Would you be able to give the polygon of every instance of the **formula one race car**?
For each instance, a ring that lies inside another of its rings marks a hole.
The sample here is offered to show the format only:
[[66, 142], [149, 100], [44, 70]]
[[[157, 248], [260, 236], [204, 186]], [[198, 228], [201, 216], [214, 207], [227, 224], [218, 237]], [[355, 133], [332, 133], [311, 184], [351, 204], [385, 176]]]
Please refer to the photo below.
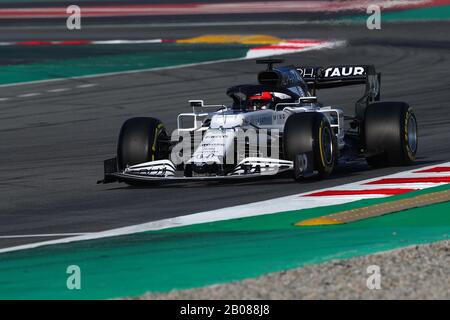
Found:
[[[193, 113], [181, 113], [177, 119], [178, 128], [170, 137], [160, 119], [146, 117], [131, 118], [123, 124], [118, 138], [117, 157], [104, 161], [104, 179], [98, 182], [106, 183], [118, 181], [133, 184], [149, 182], [164, 182], [254, 178], [291, 171], [294, 179], [299, 180], [314, 176], [321, 178], [328, 176], [339, 163], [365, 158], [370, 166], [377, 167], [396, 165], [406, 165], [414, 161], [418, 144], [416, 115], [406, 102], [380, 102], [380, 75], [372, 65], [362, 65], [318, 67], [272, 66], [283, 60], [268, 59], [256, 61], [267, 65], [267, 69], [258, 74], [258, 84], [233, 86], [226, 91], [233, 101], [232, 106], [218, 105], [207, 105], [201, 100], [189, 100]], [[331, 106], [323, 106], [317, 99], [315, 90], [360, 84], [365, 86], [364, 95], [356, 102], [354, 115], [348, 116], [341, 109]]]

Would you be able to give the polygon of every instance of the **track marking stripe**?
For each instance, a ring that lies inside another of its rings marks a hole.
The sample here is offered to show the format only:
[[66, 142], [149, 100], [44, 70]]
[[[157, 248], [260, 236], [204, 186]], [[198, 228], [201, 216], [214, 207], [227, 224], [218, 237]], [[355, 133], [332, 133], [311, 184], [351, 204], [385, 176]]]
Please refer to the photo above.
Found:
[[[290, 40], [281, 43], [281, 45], [268, 46], [256, 47], [251, 49], [247, 52], [246, 59], [251, 59], [271, 56], [303, 52], [313, 50], [326, 49], [330, 49], [346, 45], [347, 41], [326, 41], [308, 40], [303, 45], [298, 42], [296, 43], [290, 44]], [[301, 41], [300, 39], [295, 41]]]
[[89, 88], [97, 86], [98, 85], [93, 83], [89, 83], [87, 84], [77, 85], [76, 88]]
[[37, 92], [32, 92], [34, 93], [29, 93], [21, 94], [16, 97], [21, 98], [33, 97], [41, 95], [41, 93]]
[[[50, 93], [54, 93], [68, 91], [74, 89], [84, 89], [94, 87], [98, 85], [94, 83], [88, 83], [84, 84], [78, 85], [72, 88], [61, 88], [48, 90], [45, 92]], [[32, 92], [30, 93], [25, 93], [15, 96], [15, 98], [23, 98], [34, 97], [39, 96], [43, 94], [42, 92]], [[0, 101], [7, 101], [12, 99], [13, 98], [6, 97], [2, 97], [1, 96]]]
[[75, 236], [91, 234], [92, 233], [56, 233], [52, 234], [38, 234], [18, 235], [0, 235], [0, 239], [5, 239], [24, 238], [43, 237], [71, 236]]
[[335, 224], [341, 224], [353, 222], [401, 211], [440, 203], [450, 201], [450, 189], [442, 191], [419, 195], [414, 197], [393, 201], [383, 203], [345, 211], [324, 216], [318, 218], [303, 220], [294, 224], [297, 226], [311, 226]]
[[280, 49], [288, 50], [295, 49], [301, 49], [313, 46], [310, 44], [306, 44], [304, 45], [274, 45], [257, 47], [252, 49], [253, 50], [260, 50], [275, 49], [273, 50]]
[[365, 183], [369, 185], [376, 184], [394, 184], [415, 183], [450, 183], [450, 176], [443, 176], [441, 177], [417, 177], [409, 178], [411, 177], [401, 178], [386, 178], [373, 181], [367, 183]]
[[69, 88], [55, 88], [57, 89], [53, 89], [47, 90], [47, 92], [52, 93], [57, 93], [61, 92], [68, 91], [71, 89]]
[[412, 172], [414, 173], [435, 173], [450, 172], [450, 166], [437, 166], [439, 167], [435, 167], [428, 169], [420, 170]]
[[13, 45], [22, 46], [37, 46], [60, 45], [108, 45], [131, 44], [143, 44], [156, 43], [169, 42], [173, 40], [154, 39], [132, 40], [123, 40], [119, 39], [115, 40], [100, 40], [96, 41], [88, 40], [79, 40], [65, 40], [61, 41], [39, 40], [26, 41], [8, 42], [0, 42], [0, 46], [15, 46]]
[[173, 40], [153, 39], [144, 39], [142, 40], [109, 40], [95, 41], [91, 41], [91, 44], [109, 44], [113, 45], [118, 44], [144, 44], [155, 43], [170, 42]]
[[356, 195], [372, 195], [376, 194], [387, 195], [396, 195], [418, 190], [419, 189], [405, 188], [384, 188], [382, 189], [374, 189], [352, 190], [327, 190], [319, 192], [316, 192], [305, 195], [306, 196], [335, 196]]
[[196, 37], [185, 39], [176, 40], [177, 43], [194, 44], [203, 43], [209, 43], [213, 44], [218, 43], [234, 43], [247, 44], [249, 45], [254, 44], [258, 45], [269, 44], [277, 44], [283, 41], [283, 39], [274, 36], [262, 34], [207, 34]]
[[301, 221], [296, 223], [295, 225], [298, 226], [314, 226], [333, 225], [342, 224], [344, 223], [336, 219], [333, 219], [325, 216], [323, 217], [315, 218]]

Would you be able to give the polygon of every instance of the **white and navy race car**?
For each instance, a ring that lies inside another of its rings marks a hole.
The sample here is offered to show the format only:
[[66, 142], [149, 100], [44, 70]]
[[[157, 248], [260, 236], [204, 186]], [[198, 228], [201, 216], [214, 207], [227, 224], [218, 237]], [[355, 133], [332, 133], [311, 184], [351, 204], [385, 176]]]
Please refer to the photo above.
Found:
[[[267, 65], [267, 69], [258, 74], [258, 84], [232, 86], [226, 93], [234, 102], [230, 105], [207, 105], [201, 100], [189, 100], [193, 112], [179, 114], [177, 121], [178, 128], [170, 136], [161, 120], [149, 117], [131, 118], [124, 123], [120, 131], [116, 157], [104, 161], [104, 183], [123, 182], [131, 184], [208, 180], [256, 178], [291, 171], [294, 179], [298, 181], [313, 176], [321, 178], [328, 176], [339, 163], [364, 158], [370, 166], [406, 165], [414, 161], [418, 147], [417, 124], [416, 115], [406, 102], [380, 102], [380, 76], [372, 65], [364, 65], [317, 67], [273, 66], [283, 60], [268, 59], [256, 61]], [[365, 85], [364, 95], [356, 101], [354, 115], [345, 115], [342, 109], [332, 106], [325, 106], [316, 98], [316, 89], [333, 88], [348, 85]]]

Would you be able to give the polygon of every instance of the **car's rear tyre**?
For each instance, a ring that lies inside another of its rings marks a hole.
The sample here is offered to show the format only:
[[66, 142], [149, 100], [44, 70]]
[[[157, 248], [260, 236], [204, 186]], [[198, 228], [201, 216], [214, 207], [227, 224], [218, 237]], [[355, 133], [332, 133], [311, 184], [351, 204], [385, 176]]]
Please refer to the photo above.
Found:
[[160, 120], [154, 118], [144, 117], [137, 117], [129, 119], [123, 124], [119, 135], [117, 152], [118, 166], [120, 170], [122, 170], [129, 166], [141, 163], [168, 158], [168, 150], [166, 145], [163, 140], [168, 136], [164, 127], [164, 126]]
[[301, 180], [303, 176], [301, 169], [297, 167], [297, 161], [295, 161], [295, 157], [300, 154], [308, 153], [313, 155], [314, 163], [314, 170], [317, 171], [320, 178], [326, 177], [332, 173], [337, 159], [337, 142], [329, 123], [327, 119], [322, 113], [314, 112], [305, 112], [303, 113], [296, 113], [288, 117], [285, 125], [284, 134], [284, 149], [286, 159], [294, 161], [294, 180]]
[[410, 106], [403, 102], [377, 102], [369, 105], [366, 110], [364, 127], [365, 129], [365, 140], [367, 157], [366, 158], [367, 162], [370, 166], [377, 167], [394, 166], [407, 165], [415, 160], [418, 145], [417, 122], [414, 112]]

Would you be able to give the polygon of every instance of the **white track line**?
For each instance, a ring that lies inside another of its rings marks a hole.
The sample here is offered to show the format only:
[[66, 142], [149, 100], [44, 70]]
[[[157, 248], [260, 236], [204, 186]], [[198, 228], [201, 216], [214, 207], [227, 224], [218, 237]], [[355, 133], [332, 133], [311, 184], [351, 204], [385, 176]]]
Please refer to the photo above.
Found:
[[41, 93], [38, 93], [35, 92], [31, 93], [27, 93], [16, 96], [19, 98], [22, 98], [33, 97], [41, 95]]
[[[52, 89], [45, 91], [48, 93], [55, 93], [69, 91], [73, 89], [82, 89], [94, 87], [98, 85], [99, 84], [91, 83], [86, 83], [88, 84], [84, 84], [78, 85], [72, 88], [62, 88]], [[31, 93], [26, 93], [15, 96], [15, 98], [23, 98], [34, 97], [39, 96], [43, 94], [42, 92], [33, 92]], [[4, 101], [8, 101], [14, 98], [0, 98], [0, 102]]]
[[[0, 46], [22, 46], [26, 47], [33, 46], [51, 46], [55, 45], [59, 46], [63, 46], [70, 45], [68, 46], [91, 45], [106, 45], [129, 44], [146, 44], [161, 43], [164, 41], [161, 39], [153, 39], [131, 40], [126, 40], [119, 39], [115, 40], [77, 40], [55, 41], [22, 41], [4, 42], [0, 42]], [[79, 43], [73, 43], [77, 41]]]
[[142, 44], [157, 43], [161, 43], [164, 41], [161, 39], [150, 39], [146, 40], [104, 40], [92, 41], [91, 44], [109, 44], [113, 45], [118, 44]]
[[[145, 223], [88, 234], [60, 239], [34, 243], [0, 249], [0, 253], [36, 248], [42, 246], [74, 242], [126, 235], [150, 231], [162, 230], [175, 227], [240, 218], [276, 213], [285, 211], [300, 210], [311, 208], [340, 204], [367, 198], [369, 197], [363, 195], [359, 196], [307, 197], [305, 195], [315, 192], [330, 190], [330, 187], [318, 190], [314, 190], [303, 193], [274, 199], [209, 211], [192, 214]], [[417, 174], [413, 173], [418, 168], [402, 172], [342, 185], [334, 188], [348, 189], [358, 184], [362, 189], [367, 187], [366, 183], [388, 177], [410, 177]], [[437, 164], [421, 168], [420, 169], [432, 168], [438, 166], [450, 166], [450, 162], [441, 164]], [[425, 188], [432, 187], [441, 184], [430, 184], [425, 185]], [[450, 175], [450, 173], [443, 173], [442, 175]]]
[[8, 239], [23, 238], [42, 237], [46, 237], [73, 236], [77, 236], [91, 234], [93, 233], [56, 233], [54, 234], [40, 234], [20, 235], [10, 235], [0, 236], [0, 239]]
[[97, 86], [97, 84], [91, 83], [87, 84], [77, 85], [76, 88], [88, 88]]
[[47, 90], [47, 92], [52, 93], [56, 93], [68, 91], [71, 89], [69, 88], [55, 88], [57, 89], [53, 89]]
[[[258, 47], [250, 49], [247, 53], [246, 56], [247, 59], [253, 59], [272, 56], [304, 52], [308, 51], [324, 49], [331, 49], [345, 45], [347, 41], [324, 41], [321, 43], [310, 44], [305, 47], [301, 48], [289, 49], [276, 49], [270, 48], [270, 44], [266, 49], [258, 49]], [[290, 43], [287, 41], [281, 43], [288, 44]], [[273, 46], [278, 46], [277, 44]]]

